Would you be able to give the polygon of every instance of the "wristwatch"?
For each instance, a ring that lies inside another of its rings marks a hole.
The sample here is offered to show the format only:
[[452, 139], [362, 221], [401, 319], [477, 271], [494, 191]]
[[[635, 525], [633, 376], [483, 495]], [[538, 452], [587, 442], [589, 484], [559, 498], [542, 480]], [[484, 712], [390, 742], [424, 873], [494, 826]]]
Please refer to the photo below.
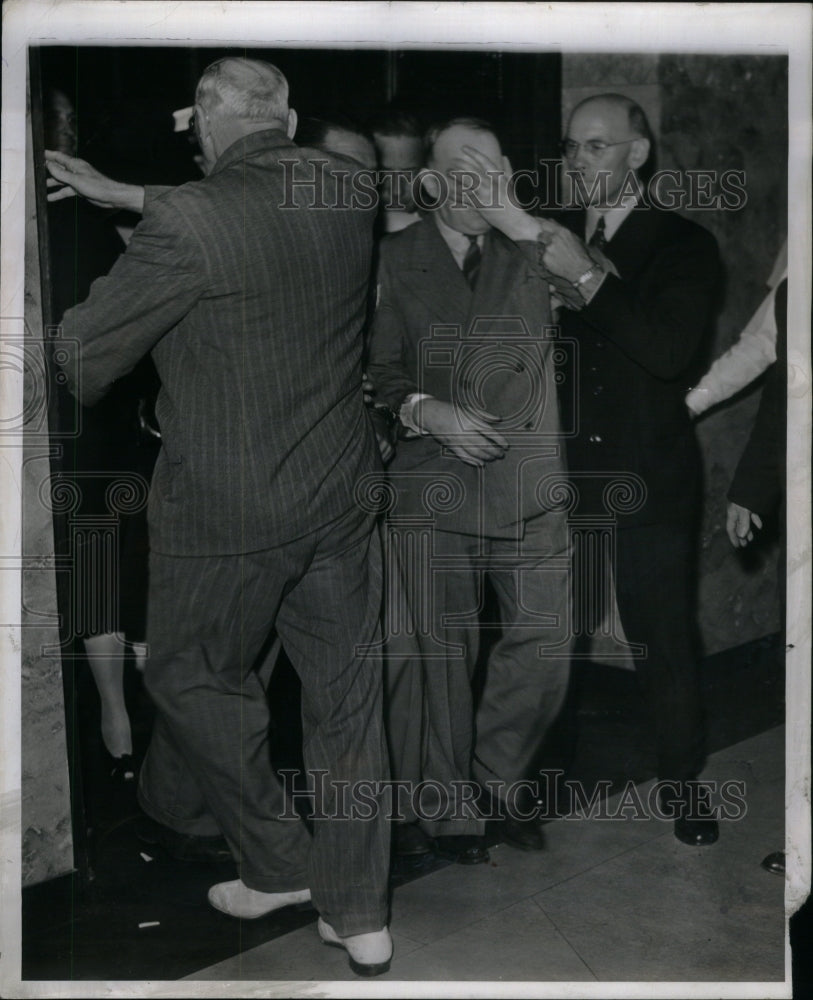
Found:
[[597, 264], [593, 264], [585, 271], [584, 271], [576, 281], [572, 282], [574, 288], [578, 289], [592, 279], [597, 273], [601, 274], [601, 269]]

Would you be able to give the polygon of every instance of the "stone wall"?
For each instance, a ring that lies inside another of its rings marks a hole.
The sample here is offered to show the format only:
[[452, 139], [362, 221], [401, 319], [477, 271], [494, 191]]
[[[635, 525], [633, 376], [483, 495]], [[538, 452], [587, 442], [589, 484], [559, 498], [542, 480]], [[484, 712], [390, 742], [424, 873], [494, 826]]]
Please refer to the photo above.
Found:
[[22, 578], [21, 721], [21, 880], [23, 887], [62, 875], [73, 869], [73, 849], [62, 671], [59, 641], [52, 514], [48, 502], [42, 498], [41, 487], [48, 484], [52, 446], [48, 434], [48, 390], [46, 381], [36, 217], [30, 135], [29, 130], [26, 193], [25, 323], [25, 359], [22, 500], [23, 504], [22, 549], [25, 565]]
[[[732, 345], [766, 293], [765, 285], [785, 236], [787, 213], [787, 61], [784, 57], [617, 54], [564, 54], [563, 59], [563, 122], [572, 106], [585, 96], [604, 91], [619, 91], [638, 101], [647, 113], [656, 137], [657, 167], [683, 170], [744, 170], [747, 200], [738, 210], [684, 210], [712, 231], [719, 242], [726, 278], [707, 363]], [[767, 539], [752, 552], [734, 552], [725, 534], [725, 493], [748, 436], [757, 407], [760, 388], [757, 384], [698, 419], [697, 430], [703, 453], [705, 475], [703, 517], [700, 545], [699, 621], [705, 654], [712, 653], [779, 630], [780, 620], [777, 580], [778, 543]], [[600, 644], [594, 655], [602, 659]]]

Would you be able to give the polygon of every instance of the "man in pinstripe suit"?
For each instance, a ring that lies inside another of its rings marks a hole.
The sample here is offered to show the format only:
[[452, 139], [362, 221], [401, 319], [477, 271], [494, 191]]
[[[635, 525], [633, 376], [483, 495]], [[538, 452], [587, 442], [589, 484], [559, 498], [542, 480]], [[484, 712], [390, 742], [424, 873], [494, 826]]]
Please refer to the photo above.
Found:
[[[372, 209], [314, 210], [314, 186], [289, 180], [314, 178], [313, 166], [291, 140], [297, 125], [284, 76], [267, 62], [228, 58], [208, 66], [198, 85], [193, 120], [206, 167], [205, 179], [147, 196], [143, 220], [111, 273], [93, 285], [89, 298], [63, 317], [64, 332], [82, 343], [81, 377], [72, 388], [85, 404], [93, 404], [146, 353], [151, 351], [163, 385], [156, 409], [164, 437], [150, 496], [151, 557], [146, 684], [158, 710], [138, 795], [147, 815], [181, 833], [205, 836], [223, 832], [240, 867], [240, 880], [212, 887], [208, 898], [217, 909], [247, 919], [311, 898], [321, 915], [319, 930], [324, 941], [347, 948], [354, 971], [371, 976], [387, 969], [392, 948], [386, 920], [389, 829], [382, 808], [367, 822], [339, 819], [335, 782], [381, 781], [387, 777], [381, 714], [381, 669], [356, 651], [377, 639], [380, 605], [380, 556], [371, 518], [354, 504], [354, 486], [378, 461], [375, 439], [362, 402], [361, 343], [372, 242]], [[278, 818], [290, 812], [267, 755], [268, 712], [263, 689], [252, 668], [271, 629], [275, 626], [302, 680], [305, 764], [328, 772], [312, 841], [301, 822]], [[348, 172], [341, 158], [321, 174], [323, 201], [347, 205]]]

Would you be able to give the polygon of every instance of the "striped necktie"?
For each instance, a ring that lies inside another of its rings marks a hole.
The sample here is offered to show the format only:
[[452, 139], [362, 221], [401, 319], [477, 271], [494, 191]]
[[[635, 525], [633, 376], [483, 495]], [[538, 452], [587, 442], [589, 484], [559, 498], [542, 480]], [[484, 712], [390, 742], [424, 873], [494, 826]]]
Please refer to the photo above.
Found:
[[603, 215], [600, 215], [597, 225], [587, 245], [597, 248], [599, 250], [604, 250], [608, 241], [605, 235], [605, 219]]

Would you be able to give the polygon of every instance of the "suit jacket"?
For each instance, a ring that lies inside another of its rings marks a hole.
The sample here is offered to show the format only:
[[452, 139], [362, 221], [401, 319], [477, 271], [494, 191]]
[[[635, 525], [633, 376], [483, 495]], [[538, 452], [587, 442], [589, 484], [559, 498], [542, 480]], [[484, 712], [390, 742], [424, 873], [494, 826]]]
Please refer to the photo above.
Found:
[[774, 305], [777, 331], [776, 353], [778, 358], [767, 371], [757, 414], [748, 442], [738, 464], [728, 495], [730, 500], [764, 517], [770, 514], [780, 501], [785, 489], [787, 394], [787, 279], [777, 287]]
[[271, 547], [313, 531], [351, 509], [357, 478], [378, 466], [377, 451], [361, 393], [362, 330], [371, 256], [373, 210], [332, 210], [313, 206], [350, 198], [345, 160], [338, 158], [344, 177], [324, 172], [322, 192], [290, 182], [314, 177], [313, 165], [285, 166], [281, 161], [307, 158], [281, 131], [267, 130], [237, 141], [223, 153], [208, 176], [149, 199], [128, 248], [107, 276], [94, 283], [88, 299], [63, 317], [64, 336], [81, 341], [81, 369], [73, 390], [87, 405], [95, 402], [150, 349], [163, 385], [155, 408], [164, 441], [155, 469], [149, 509], [151, 545], [156, 552], [181, 555], [233, 554]]
[[[581, 495], [579, 514], [607, 514], [603, 493], [614, 473], [631, 473], [644, 481], [643, 495], [626, 505], [622, 498], [619, 525], [691, 519], [698, 500], [699, 457], [691, 421], [684, 400], [695, 356], [707, 333], [721, 274], [716, 242], [709, 231], [673, 212], [646, 205], [633, 209], [603, 250], [619, 272], [619, 277], [609, 274], [589, 304], [579, 311], [561, 310], [562, 333], [578, 341], [578, 374], [564, 382], [564, 392], [577, 391], [578, 433], [568, 440], [568, 462]], [[566, 212], [563, 222], [584, 238], [585, 211]]]
[[[434, 495], [435, 522], [438, 529], [497, 537], [516, 536], [523, 522], [556, 505], [536, 488], [544, 478], [564, 470], [552, 357], [558, 341], [550, 327], [550, 303], [547, 282], [536, 265], [536, 244], [519, 247], [493, 229], [486, 234], [478, 282], [472, 292], [431, 216], [382, 241], [378, 274], [378, 301], [370, 339], [368, 372], [380, 398], [396, 413], [410, 392], [423, 392], [471, 410], [484, 409], [503, 418], [499, 428], [511, 444], [505, 456], [477, 470], [449, 453], [431, 436], [400, 440], [388, 471], [398, 491], [397, 515], [426, 515]], [[436, 493], [426, 490], [434, 482]]]

